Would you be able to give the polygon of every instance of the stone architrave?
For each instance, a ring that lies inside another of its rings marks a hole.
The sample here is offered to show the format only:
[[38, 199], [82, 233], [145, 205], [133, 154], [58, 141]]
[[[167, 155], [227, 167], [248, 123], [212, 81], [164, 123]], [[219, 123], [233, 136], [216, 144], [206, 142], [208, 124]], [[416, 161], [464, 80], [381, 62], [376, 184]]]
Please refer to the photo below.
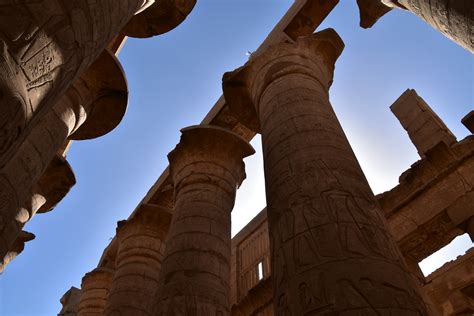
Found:
[[193, 315], [197, 316], [220, 315], [230, 315], [230, 267], [231, 245], [231, 213], [234, 203], [237, 188], [245, 178], [243, 158], [255, 152], [247, 141], [231, 131], [217, 127], [202, 125], [183, 129], [180, 142], [168, 156], [171, 176], [175, 187], [175, 208], [169, 233], [167, 239], [154, 315]]
[[144, 205], [141, 211], [129, 220], [118, 222], [117, 235], [118, 245], [114, 276], [108, 297], [104, 315], [151, 315], [153, 305], [158, 285], [158, 276], [160, 271], [164, 248], [164, 241], [171, 222], [171, 214], [170, 210], [154, 205]]
[[371, 190], [330, 104], [328, 91], [333, 79], [334, 64], [344, 48], [343, 42], [334, 30], [327, 29], [307, 37], [302, 37], [293, 43], [288, 42], [269, 47], [267, 51], [238, 70], [224, 75], [224, 93], [227, 103], [235, 113], [253, 113], [259, 120], [246, 125], [259, 127], [262, 137], [274, 295], [275, 315], [427, 315], [426, 309], [413, 281], [406, 269], [404, 261], [387, 229], [387, 225]]
[[111, 286], [114, 274], [114, 270], [103, 267], [99, 267], [88, 273], [83, 277], [81, 287], [81, 295], [78, 307], [78, 316], [103, 316], [109, 291]]
[[[39, 209], [45, 201], [36, 193], [40, 193], [46, 188], [37, 186], [45, 171], [67, 138], [74, 139], [86, 139], [100, 136], [112, 130], [121, 120], [125, 112], [128, 95], [126, 81], [121, 67], [115, 56], [107, 51], [102, 54], [92, 65], [90, 69], [81, 76], [48, 114], [43, 117], [20, 147], [13, 158], [0, 171], [0, 259], [5, 257], [6, 253], [11, 247], [24, 224], [34, 215], [33, 209]], [[30, 209], [24, 205], [29, 206], [33, 203], [34, 207]], [[52, 193], [56, 194], [59, 190], [55, 189]]]
[[0, 3], [0, 160], [0, 169], [10, 160], [26, 137], [42, 116], [47, 114], [58, 101], [69, 86], [88, 68], [135, 13], [153, 4], [155, 0], [105, 0], [95, 1], [73, 0], [53, 0], [21, 1], [7, 0]]
[[410, 11], [422, 19], [447, 37], [474, 54], [474, 1], [470, 0], [373, 0], [357, 0], [360, 11], [360, 23], [362, 27], [368, 28], [374, 25], [378, 19], [388, 12], [393, 8], [397, 8]]

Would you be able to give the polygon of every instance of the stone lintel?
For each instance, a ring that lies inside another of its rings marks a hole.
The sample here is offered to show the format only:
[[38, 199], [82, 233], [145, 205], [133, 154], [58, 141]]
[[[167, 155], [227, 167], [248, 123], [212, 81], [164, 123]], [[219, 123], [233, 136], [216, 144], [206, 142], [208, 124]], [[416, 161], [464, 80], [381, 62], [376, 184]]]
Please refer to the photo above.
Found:
[[[223, 77], [223, 90], [227, 105], [234, 116], [239, 118], [242, 123], [255, 132], [259, 132], [260, 128], [258, 122], [254, 99], [258, 99], [258, 95], [263, 91], [268, 84], [290, 73], [303, 73], [309, 76], [314, 76], [315, 64], [304, 59], [296, 61], [291, 60], [293, 54], [299, 55], [304, 58], [314, 59], [314, 56], [320, 55], [323, 59], [323, 69], [316, 69], [319, 76], [326, 76], [321, 83], [325, 85], [329, 88], [332, 82], [334, 65], [344, 48], [344, 44], [342, 40], [334, 30], [329, 28], [318, 32], [311, 35], [298, 38], [294, 43], [286, 42], [281, 43], [269, 47], [263, 52], [243, 66], [231, 72], [225, 73]], [[261, 72], [262, 68], [267, 67], [268, 61], [276, 58], [281, 58], [281, 62], [279, 61], [273, 62], [271, 68], [267, 69], [262, 78], [256, 76], [262, 76]], [[326, 70], [324, 75], [319, 74], [320, 72]], [[253, 85], [258, 85], [257, 89]]]
[[474, 248], [470, 248], [464, 255], [456, 257], [456, 259], [445, 264], [443, 266], [427, 276], [427, 285], [424, 287], [427, 293], [437, 305], [441, 307], [443, 315], [471, 315], [474, 311], [473, 291], [474, 289], [474, 275], [472, 272], [474, 268]]
[[448, 148], [446, 144], [440, 143], [427, 152], [427, 156], [416, 163], [400, 177], [400, 184], [391, 190], [377, 196], [378, 201], [384, 212], [392, 232], [404, 255], [418, 262], [448, 244], [453, 239], [467, 230], [467, 221], [472, 214], [472, 205], [474, 205], [474, 137], [469, 137]]
[[158, 0], [145, 10], [135, 15], [128, 23], [123, 30], [123, 33], [128, 36], [138, 38], [148, 38], [168, 32], [175, 28], [183, 22], [190, 13], [196, 4], [196, 0]]
[[474, 133], [474, 110], [471, 110], [461, 121], [461, 122], [473, 135]]
[[403, 127], [407, 132], [412, 142], [417, 149], [420, 156], [424, 157], [427, 151], [432, 148], [440, 142], [443, 142], [449, 146], [456, 143], [456, 138], [438, 116], [432, 110], [426, 102], [418, 95], [414, 89], [408, 89], [389, 107], [400, 122]]
[[284, 33], [289, 36], [292, 40], [296, 40], [298, 37], [307, 35], [313, 33], [314, 31], [326, 18], [339, 2], [339, 0], [319, 1], [306, 0], [304, 4], [297, 14], [293, 18], [287, 25], [284, 30]]
[[124, 70], [115, 55], [108, 50], [104, 50], [94, 63], [82, 74], [79, 80], [83, 80], [87, 87], [92, 90], [93, 99], [89, 107], [89, 111], [86, 121], [68, 138], [74, 140], [81, 140], [97, 138], [106, 134], [115, 128], [121, 121], [126, 111], [128, 100], [128, 88]]
[[[168, 154], [168, 159], [170, 163], [170, 168], [172, 175], [175, 167], [179, 172], [179, 166], [191, 160], [196, 160], [197, 157], [212, 161], [221, 160], [225, 163], [230, 163], [230, 159], [234, 159], [234, 161], [241, 161], [242, 159], [255, 153], [254, 149], [251, 146], [246, 140], [237, 134], [223, 128], [209, 125], [196, 125], [181, 129], [182, 134], [180, 142], [173, 151]], [[245, 179], [245, 172], [243, 167], [239, 184]], [[175, 186], [179, 185], [175, 183]]]

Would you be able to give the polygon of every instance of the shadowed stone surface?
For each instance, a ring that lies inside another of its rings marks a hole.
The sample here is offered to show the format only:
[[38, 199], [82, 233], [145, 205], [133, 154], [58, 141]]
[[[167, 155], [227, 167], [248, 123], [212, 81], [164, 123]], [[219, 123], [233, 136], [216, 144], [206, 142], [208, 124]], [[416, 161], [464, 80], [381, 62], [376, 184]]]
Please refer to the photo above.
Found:
[[109, 0], [93, 1], [71, 0], [43, 0], [22, 2], [7, 0], [0, 4], [0, 100], [1, 107], [0, 118], [0, 169], [13, 156], [32, 128], [38, 123], [40, 118], [48, 113], [75, 79], [79, 77], [92, 63], [136, 12], [152, 4], [155, 0]]
[[160, 279], [155, 315], [182, 315], [211, 316], [230, 315], [230, 303], [229, 298], [231, 231], [230, 220], [237, 188], [245, 178], [243, 158], [254, 153], [253, 148], [241, 137], [225, 129], [208, 126], [194, 126], [182, 130], [182, 136], [180, 142], [168, 156], [170, 163], [170, 171], [175, 189], [175, 208], [166, 247]]
[[252, 108], [258, 118], [262, 138], [269, 223], [275, 310], [276, 315], [326, 315], [330, 313], [341, 315], [373, 314], [428, 315], [423, 302], [396, 246], [387, 230], [387, 226], [373, 195], [329, 102], [328, 90], [333, 78], [334, 63], [345, 46], [334, 30], [328, 29], [298, 40], [294, 43], [285, 43], [274, 46], [244, 67], [224, 76], [224, 94], [230, 107], [237, 111]]
[[373, 26], [378, 19], [393, 8], [397, 8], [410, 11], [415, 14], [447, 37], [474, 54], [474, 1], [470, 0], [357, 0], [360, 11], [360, 25], [365, 28]]
[[127, 23], [122, 32], [127, 36], [139, 38], [146, 38], [165, 33], [175, 28], [185, 20], [196, 4], [196, 0], [159, 0], [144, 11], [136, 15]]
[[[70, 88], [67, 92], [48, 114], [43, 117], [20, 147], [14, 156], [0, 171], [0, 258], [3, 258], [25, 223], [46, 203], [41, 212], [48, 210], [58, 202], [58, 197], [63, 198], [62, 192], [66, 193], [75, 182], [73, 173], [68, 165], [63, 168], [57, 168], [58, 175], [50, 175], [51, 180], [67, 179], [56, 183], [48, 182], [48, 178], [43, 178], [43, 182], [38, 183], [49, 165], [69, 136], [76, 139], [84, 139], [88, 137], [96, 137], [108, 132], [119, 123], [125, 112], [128, 94], [125, 78], [116, 56], [105, 50], [98, 59]], [[31, 203], [35, 204], [35, 209], [30, 207]], [[50, 193], [48, 197], [41, 195]]]
[[155, 298], [164, 249], [164, 241], [170, 225], [171, 219], [170, 210], [153, 205], [143, 205], [144, 210], [129, 220], [119, 222], [117, 230], [118, 245], [114, 276], [108, 297], [104, 315], [151, 315], [153, 303]]

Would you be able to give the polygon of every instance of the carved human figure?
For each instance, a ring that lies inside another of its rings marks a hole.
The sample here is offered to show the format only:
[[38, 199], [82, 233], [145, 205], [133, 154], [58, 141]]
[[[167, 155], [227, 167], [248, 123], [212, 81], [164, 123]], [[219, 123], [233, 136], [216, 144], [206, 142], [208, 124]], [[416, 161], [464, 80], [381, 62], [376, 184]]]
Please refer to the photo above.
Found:
[[169, 233], [167, 239], [154, 315], [170, 315], [221, 316], [230, 315], [230, 302], [229, 298], [231, 242], [230, 218], [237, 188], [245, 178], [243, 158], [254, 153], [253, 148], [243, 138], [228, 130], [211, 126], [195, 126], [183, 129], [180, 142], [168, 156], [170, 163], [170, 172], [175, 188], [175, 208]]
[[472, 25], [474, 25], [474, 1], [470, 0], [458, 0], [454, 1], [448, 0], [357, 0], [360, 10], [361, 26], [365, 28], [371, 27], [382, 16], [394, 8], [410, 11], [422, 19], [444, 35], [472, 53], [474, 53], [474, 33]]
[[85, 71], [136, 12], [144, 9], [153, 4], [155, 0], [109, 0], [93, 1], [71, 0], [51, 0], [23, 1], [5, 0], [0, 5], [0, 152], [0, 169], [12, 157], [31, 129], [41, 117], [50, 111], [73, 81]]
[[118, 247], [115, 265], [116, 270], [108, 297], [104, 315], [141, 315], [145, 316], [151, 314], [156, 292], [158, 287], [158, 280], [164, 248], [164, 241], [171, 222], [171, 214], [170, 210], [154, 205], [145, 204], [131, 219], [119, 222], [117, 230]]
[[408, 273], [401, 255], [387, 230], [387, 226], [370, 188], [330, 104], [328, 91], [333, 79], [334, 64], [345, 45], [334, 30], [326, 29], [310, 36], [272, 46], [240, 69], [224, 75], [224, 94], [227, 103], [236, 114], [246, 116], [253, 111], [256, 121], [243, 122], [261, 132], [263, 151], [275, 308], [276, 315], [426, 315], [426, 310]]
[[92, 138], [105, 134], [116, 126], [124, 115], [127, 102], [127, 90], [126, 81], [119, 63], [111, 53], [105, 51], [98, 60], [81, 76], [48, 114], [43, 117], [20, 147], [13, 157], [0, 171], [0, 261], [11, 247], [24, 224], [35, 214], [35, 210], [39, 209], [45, 201], [40, 201], [41, 195], [34, 195], [42, 192], [44, 184], [37, 187], [39, 180], [67, 138], [80, 139]]

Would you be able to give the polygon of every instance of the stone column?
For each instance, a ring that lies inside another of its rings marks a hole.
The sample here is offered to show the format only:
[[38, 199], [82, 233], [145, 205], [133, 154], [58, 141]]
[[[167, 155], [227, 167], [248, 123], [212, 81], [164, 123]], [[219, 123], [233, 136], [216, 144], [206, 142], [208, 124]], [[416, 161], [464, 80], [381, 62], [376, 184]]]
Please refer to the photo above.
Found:
[[273, 283], [276, 315], [426, 315], [426, 310], [406, 268], [401, 255], [388, 231], [386, 222], [330, 104], [328, 91], [333, 79], [334, 64], [345, 45], [334, 30], [326, 29], [311, 36], [299, 38], [295, 43], [285, 42], [272, 47], [240, 69], [224, 76], [224, 93], [226, 101], [235, 113], [255, 112], [262, 137]]
[[24, 206], [30, 204], [32, 195], [45, 188], [35, 188], [47, 168], [67, 138], [76, 139], [85, 139], [100, 136], [111, 130], [119, 123], [125, 112], [127, 101], [127, 87], [125, 78], [119, 63], [111, 53], [105, 51], [91, 67], [81, 76], [48, 114], [43, 117], [20, 147], [14, 156], [0, 171], [0, 259], [4, 257], [24, 225], [35, 214], [26, 212]]
[[117, 230], [118, 248], [116, 262], [116, 270], [108, 298], [104, 315], [151, 315], [153, 305], [158, 285], [158, 275], [160, 271], [164, 248], [164, 241], [171, 222], [171, 211], [155, 205], [144, 205], [140, 211], [136, 213], [134, 217], [126, 221], [119, 222]]
[[359, 6], [361, 19], [361, 26], [365, 28], [371, 27], [378, 19], [393, 8], [397, 8], [410, 11], [415, 14], [447, 37], [463, 47], [472, 53], [474, 53], [474, 17], [474, 1], [470, 0], [457, 0], [453, 1], [449, 0], [356, 0]]
[[85, 275], [82, 280], [81, 287], [81, 292], [82, 292], [78, 307], [78, 316], [103, 316], [108, 293], [109, 293], [113, 277], [114, 272], [112, 269], [100, 267], [102, 268], [97, 268]]
[[197, 316], [220, 315], [230, 315], [230, 303], [229, 299], [231, 240], [231, 213], [234, 203], [236, 190], [245, 177], [243, 158], [254, 153], [253, 148], [242, 138], [236, 134], [222, 128], [210, 126], [195, 126], [183, 129], [180, 142], [168, 156], [170, 163], [170, 172], [175, 188], [175, 208], [168, 237], [163, 261], [158, 293], [154, 315], [193, 315]]
[[1, 32], [0, 47], [0, 169], [12, 157], [31, 129], [38, 121], [40, 117], [48, 112], [72, 83], [77, 78], [87, 69], [135, 13], [153, 4], [155, 0], [106, 0], [94, 1], [72, 0], [43, 0], [22, 2], [11, 0], [5, 0], [0, 6], [0, 28]]

